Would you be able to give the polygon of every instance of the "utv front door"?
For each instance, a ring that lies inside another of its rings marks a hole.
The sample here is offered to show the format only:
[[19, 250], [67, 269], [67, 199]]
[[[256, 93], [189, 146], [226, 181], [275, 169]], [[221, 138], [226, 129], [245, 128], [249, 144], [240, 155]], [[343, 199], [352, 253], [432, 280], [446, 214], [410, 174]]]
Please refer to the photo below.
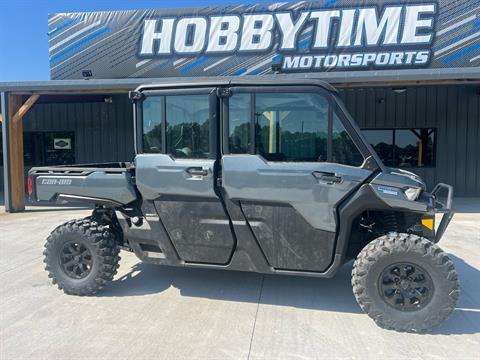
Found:
[[227, 264], [234, 249], [235, 240], [230, 228], [230, 221], [216, 188], [218, 119], [218, 101], [214, 88], [172, 92], [168, 91], [144, 91], [145, 98], [138, 104], [137, 123], [137, 131], [144, 135], [137, 138], [140, 153], [136, 158], [136, 170], [137, 186], [145, 200], [152, 201], [170, 239], [180, 258], [185, 262], [219, 264]]
[[366, 180], [372, 171], [362, 168], [365, 157], [349, 134], [352, 129], [351, 124], [343, 117], [333, 96], [320, 88], [301, 88], [297, 87], [250, 89], [240, 88], [231, 88], [232, 96], [224, 100], [224, 117], [222, 169], [223, 186], [229, 199], [239, 203], [246, 220], [272, 268], [285, 270], [324, 271], [332, 262], [338, 221], [335, 214], [335, 209], [339, 202]]

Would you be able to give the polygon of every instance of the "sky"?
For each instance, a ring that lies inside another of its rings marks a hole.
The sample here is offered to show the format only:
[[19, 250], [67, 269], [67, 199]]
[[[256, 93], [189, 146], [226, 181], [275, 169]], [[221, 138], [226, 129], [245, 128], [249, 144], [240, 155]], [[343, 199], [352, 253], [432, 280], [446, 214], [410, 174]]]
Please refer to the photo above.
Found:
[[[219, 1], [209, 0], [113, 0], [0, 0], [0, 81], [35, 80], [49, 80], [47, 21], [49, 13], [87, 11], [99, 11], [141, 9], [215, 6], [240, 4], [252, 2], [245, 0], [223, 0]], [[254, 3], [268, 3], [275, 2], [274, 0], [255, 0]]]

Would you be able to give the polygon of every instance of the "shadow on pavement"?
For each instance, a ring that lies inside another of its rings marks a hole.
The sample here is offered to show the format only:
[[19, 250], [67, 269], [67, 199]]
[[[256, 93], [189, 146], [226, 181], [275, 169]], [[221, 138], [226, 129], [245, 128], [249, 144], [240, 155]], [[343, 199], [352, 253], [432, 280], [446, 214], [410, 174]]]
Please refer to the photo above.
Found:
[[[215, 299], [226, 301], [246, 302], [293, 307], [316, 310], [351, 313], [362, 313], [352, 293], [350, 281], [351, 263], [342, 267], [335, 277], [331, 279], [275, 275], [266, 275], [244, 272], [203, 269], [169, 267], [138, 263], [132, 269], [129, 273], [111, 283], [99, 296], [106, 297], [140, 296], [162, 292], [171, 287], [178, 288], [182, 296]], [[447, 335], [472, 334], [480, 333], [480, 300], [478, 296], [470, 296], [477, 293], [476, 289], [462, 287], [460, 300], [454, 313], [439, 327], [434, 329], [431, 334]], [[456, 266], [462, 286], [462, 279], [471, 279], [463, 282], [469, 287], [476, 286], [480, 277], [480, 271], [457, 257], [450, 255]]]
[[459, 276], [460, 286], [460, 298], [455, 311], [451, 315], [441, 326], [433, 330], [432, 334], [456, 335], [467, 334], [473, 334], [480, 333], [480, 298], [478, 295], [479, 292], [477, 288], [480, 283], [480, 270], [468, 264], [464, 260], [453, 255], [448, 254], [454, 263]]
[[356, 302], [351, 289], [350, 280], [351, 264], [344, 266], [334, 279], [325, 279], [293, 276], [271, 275], [266, 275], [244, 272], [203, 269], [169, 267], [138, 263], [133, 267], [131, 272], [111, 283], [99, 296], [115, 297], [120, 296], [139, 296], [161, 292], [171, 287], [179, 289], [182, 296], [208, 298], [228, 301], [247, 302], [276, 305], [337, 312], [362, 313]]

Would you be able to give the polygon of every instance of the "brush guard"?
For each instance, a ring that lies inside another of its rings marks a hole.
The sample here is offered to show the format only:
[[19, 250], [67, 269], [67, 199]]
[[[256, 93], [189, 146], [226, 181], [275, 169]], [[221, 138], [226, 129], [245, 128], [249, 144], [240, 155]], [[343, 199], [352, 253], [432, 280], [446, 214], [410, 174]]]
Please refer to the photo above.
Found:
[[[439, 242], [446, 230], [450, 222], [454, 215], [454, 213], [452, 210], [453, 188], [452, 186], [444, 183], [438, 183], [434, 188], [431, 193], [434, 200], [435, 213], [443, 213], [442, 218], [435, 235], [435, 243]], [[443, 191], [447, 191], [447, 196], [445, 204], [438, 200], [438, 194]]]

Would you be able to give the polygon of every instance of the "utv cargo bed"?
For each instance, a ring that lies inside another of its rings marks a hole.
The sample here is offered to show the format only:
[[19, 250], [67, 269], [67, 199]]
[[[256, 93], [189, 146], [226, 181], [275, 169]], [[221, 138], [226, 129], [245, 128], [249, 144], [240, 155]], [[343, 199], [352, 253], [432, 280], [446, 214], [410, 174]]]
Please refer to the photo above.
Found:
[[31, 198], [37, 201], [60, 201], [64, 200], [71, 201], [94, 203], [101, 205], [124, 205], [136, 200], [137, 196], [133, 181], [134, 166], [129, 163], [100, 163], [98, 164], [91, 164], [67, 166], [44, 167], [32, 168], [29, 172], [28, 190]]

